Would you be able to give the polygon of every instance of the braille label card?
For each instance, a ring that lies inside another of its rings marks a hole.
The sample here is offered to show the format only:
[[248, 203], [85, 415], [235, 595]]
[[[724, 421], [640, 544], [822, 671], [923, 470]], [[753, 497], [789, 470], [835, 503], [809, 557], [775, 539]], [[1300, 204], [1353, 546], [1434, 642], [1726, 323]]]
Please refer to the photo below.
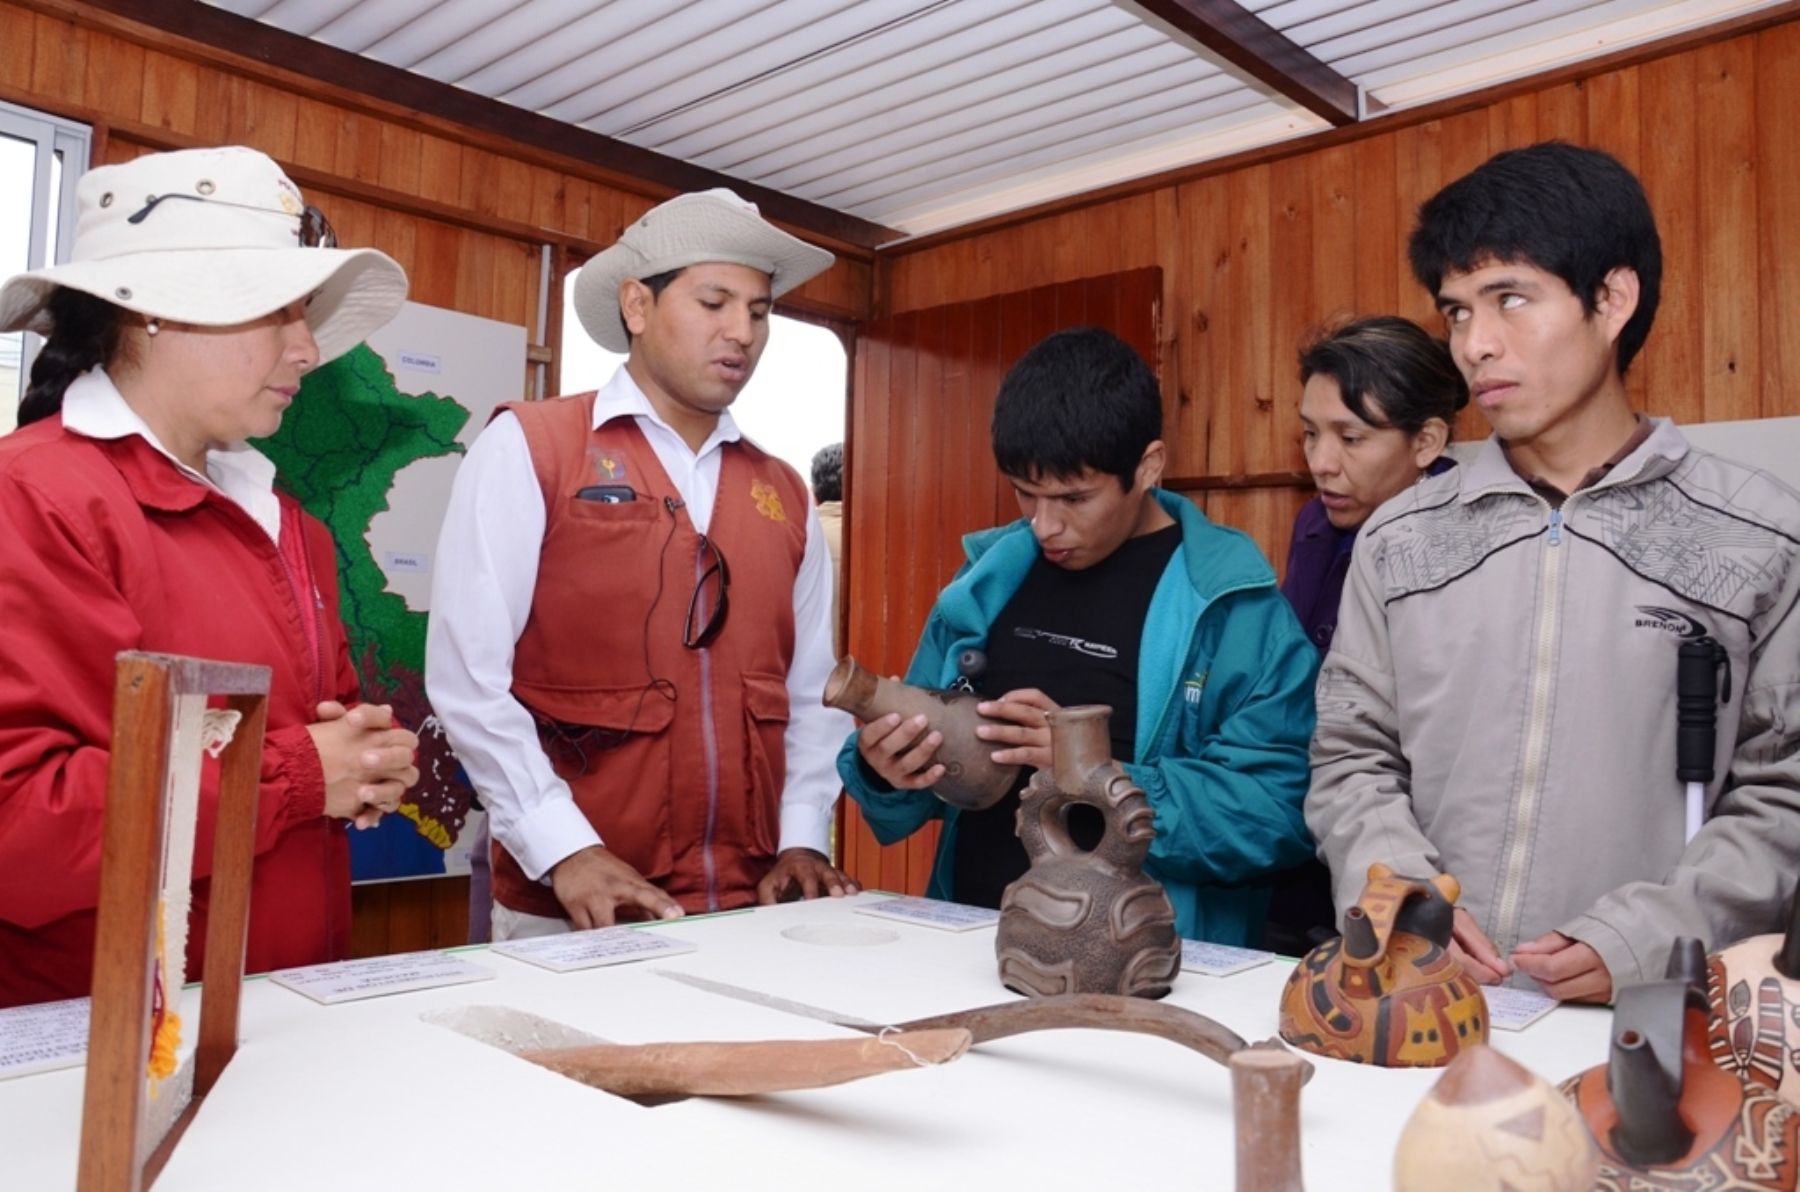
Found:
[[1522, 1030], [1531, 1025], [1559, 1004], [1556, 1000], [1539, 992], [1502, 986], [1488, 986], [1481, 989], [1488, 1006], [1491, 1027], [1496, 1029], [1515, 1031]]
[[694, 952], [697, 946], [691, 942], [632, 927], [616, 926], [496, 943], [490, 949], [496, 953], [558, 972], [566, 972]]
[[271, 981], [323, 1004], [330, 1004], [491, 979], [493, 970], [442, 952], [421, 952], [346, 961], [282, 970], [270, 974]]
[[24, 1006], [0, 1011], [0, 1080], [77, 1066], [84, 1062], [89, 1026], [90, 998], [81, 998]]
[[1274, 953], [1188, 939], [1183, 939], [1181, 969], [1215, 977], [1229, 976], [1267, 963], [1274, 958]]
[[855, 907], [856, 912], [883, 918], [957, 932], [992, 926], [999, 922], [999, 910], [971, 906], [918, 897], [896, 897]]

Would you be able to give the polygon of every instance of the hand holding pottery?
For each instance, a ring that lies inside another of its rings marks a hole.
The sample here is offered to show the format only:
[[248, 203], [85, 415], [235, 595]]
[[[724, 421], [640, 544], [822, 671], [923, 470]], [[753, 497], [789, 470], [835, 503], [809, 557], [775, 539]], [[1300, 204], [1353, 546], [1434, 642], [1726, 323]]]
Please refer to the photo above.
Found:
[[979, 810], [997, 803], [1013, 786], [1021, 769], [1017, 766], [999, 766], [991, 761], [992, 747], [976, 737], [977, 725], [1004, 723], [981, 716], [976, 708], [980, 698], [972, 693], [924, 688], [877, 676], [860, 667], [851, 656], [840, 660], [825, 684], [823, 703], [848, 711], [867, 724], [893, 712], [901, 717], [900, 732], [911, 718], [921, 715], [926, 719], [926, 735], [934, 731], [942, 737], [935, 750], [935, 763], [944, 766], [944, 774], [931, 785], [932, 792], [946, 803], [964, 810]]

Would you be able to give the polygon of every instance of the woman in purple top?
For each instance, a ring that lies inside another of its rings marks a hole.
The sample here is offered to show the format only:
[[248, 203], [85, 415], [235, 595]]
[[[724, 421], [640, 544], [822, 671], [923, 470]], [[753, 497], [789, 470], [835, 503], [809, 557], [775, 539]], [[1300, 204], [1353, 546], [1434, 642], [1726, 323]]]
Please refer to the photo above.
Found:
[[1305, 456], [1319, 495], [1303, 508], [1296, 519], [1282, 590], [1320, 653], [1328, 652], [1336, 625], [1339, 600], [1357, 530], [1380, 505], [1422, 477], [1453, 465], [1443, 454], [1456, 413], [1469, 399], [1467, 388], [1445, 345], [1405, 318], [1378, 316], [1351, 321], [1310, 341], [1299, 353], [1300, 378], [1304, 386], [1300, 407]]
[[[1386, 315], [1350, 321], [1313, 339], [1299, 352], [1300, 378], [1304, 386], [1300, 407], [1306, 461], [1320, 495], [1305, 505], [1296, 519], [1282, 590], [1321, 655], [1329, 650], [1337, 623], [1338, 608], [1355, 538], [1362, 524], [1383, 503], [1423, 477], [1454, 465], [1444, 454], [1456, 413], [1468, 402], [1468, 390], [1445, 345], [1408, 320]], [[1332, 932], [1333, 916], [1328, 873], [1323, 865], [1314, 862], [1278, 875], [1266, 935], [1270, 947], [1295, 957]]]

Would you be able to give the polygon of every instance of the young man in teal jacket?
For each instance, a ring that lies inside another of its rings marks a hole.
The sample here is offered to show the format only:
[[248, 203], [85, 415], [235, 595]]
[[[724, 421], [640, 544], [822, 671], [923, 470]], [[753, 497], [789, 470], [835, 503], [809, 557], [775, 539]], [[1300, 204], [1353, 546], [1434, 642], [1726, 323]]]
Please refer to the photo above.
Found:
[[[1014, 832], [1019, 792], [1031, 770], [1051, 764], [1046, 712], [1076, 702], [1112, 705], [1113, 752], [1154, 807], [1156, 835], [1146, 868], [1169, 892], [1183, 936], [1239, 945], [1259, 943], [1269, 902], [1269, 875], [1310, 858], [1314, 847], [1303, 821], [1317, 660], [1260, 552], [1242, 533], [1212, 525], [1190, 501], [1157, 489], [1165, 463], [1159, 388], [1136, 351], [1107, 332], [1085, 328], [1056, 333], [1030, 350], [1001, 383], [992, 428], [995, 459], [1019, 496], [1023, 520], [964, 538], [968, 560], [936, 601], [906, 679], [930, 688], [956, 685], [963, 651], [983, 651], [986, 668], [968, 680], [997, 724], [979, 729], [1000, 763], [1026, 766], [1015, 790], [993, 808], [964, 813], [939, 801], [929, 789], [944, 773], [934, 756], [942, 738], [919, 717], [882, 716], [847, 739], [838, 770], [879, 841], [897, 842], [936, 817], [945, 821], [928, 895], [989, 907], [1030, 864]], [[1069, 824], [1077, 842], [1091, 848], [1102, 828], [1096, 818]]]

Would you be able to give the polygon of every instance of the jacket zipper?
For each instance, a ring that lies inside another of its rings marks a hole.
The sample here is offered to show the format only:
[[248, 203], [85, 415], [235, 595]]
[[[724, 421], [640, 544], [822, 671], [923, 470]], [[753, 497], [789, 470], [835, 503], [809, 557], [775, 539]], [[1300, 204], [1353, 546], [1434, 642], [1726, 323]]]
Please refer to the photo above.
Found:
[[[713, 846], [719, 799], [719, 766], [717, 733], [714, 718], [714, 706], [710, 646], [698, 649], [701, 685], [702, 739], [706, 774], [707, 807], [702, 846], [702, 858], [707, 910], [712, 913], [720, 910], [717, 894], [716, 869]], [[696, 551], [696, 585], [704, 572], [702, 561]], [[711, 611], [708, 606], [697, 610], [703, 625]]]
[[1551, 508], [1542, 576], [1540, 608], [1533, 641], [1528, 687], [1528, 721], [1522, 768], [1523, 775], [1502, 874], [1502, 884], [1494, 918], [1496, 950], [1505, 955], [1517, 944], [1520, 897], [1530, 850], [1531, 829], [1548, 767], [1549, 705], [1554, 675], [1555, 646], [1560, 618], [1563, 509]]
[[[1183, 646], [1181, 667], [1185, 668], [1187, 660], [1193, 656], [1195, 639], [1198, 635], [1201, 620], [1212, 605], [1222, 598], [1242, 592], [1265, 590], [1276, 586], [1269, 583], [1247, 583], [1223, 589], [1203, 599], [1194, 617], [1194, 623]], [[1140, 754], [1145, 748], [1154, 749], [1155, 743], [1161, 741], [1168, 728], [1169, 718], [1181, 701], [1181, 683], [1179, 679], [1165, 700], [1158, 715], [1155, 727], [1147, 742], [1139, 742], [1134, 752]]]

